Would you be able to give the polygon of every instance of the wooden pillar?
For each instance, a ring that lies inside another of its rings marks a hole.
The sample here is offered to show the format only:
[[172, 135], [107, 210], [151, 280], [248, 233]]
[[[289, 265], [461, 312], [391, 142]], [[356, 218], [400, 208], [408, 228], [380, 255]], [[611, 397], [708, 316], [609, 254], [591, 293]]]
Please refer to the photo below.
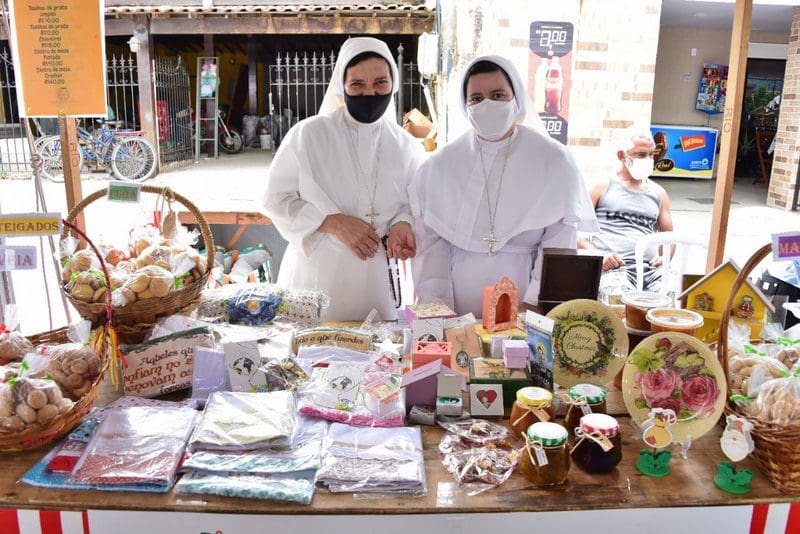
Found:
[[730, 51], [727, 92], [722, 128], [720, 156], [713, 209], [706, 270], [708, 273], [722, 263], [724, 253], [733, 186], [743, 99], [753, 0], [736, 0], [734, 11]]
[[[77, 203], [83, 199], [79, 164], [79, 160], [76, 119], [72, 117], [59, 116], [59, 125], [62, 151], [62, 161], [67, 204], [67, 210], [71, 211]], [[85, 220], [82, 212], [75, 218], [75, 224], [80, 230], [85, 231]]]
[[257, 72], [256, 49], [256, 43], [252, 35], [248, 35], [248, 43], [247, 47], [248, 59], [248, 113], [251, 115], [258, 115], [258, 101]]
[[134, 35], [140, 42], [139, 50], [136, 55], [139, 93], [139, 107], [140, 123], [145, 137], [157, 147], [156, 128], [155, 99], [153, 80], [153, 62], [154, 52], [152, 36], [150, 32], [150, 21], [148, 15], [135, 15], [134, 20], [135, 25]]

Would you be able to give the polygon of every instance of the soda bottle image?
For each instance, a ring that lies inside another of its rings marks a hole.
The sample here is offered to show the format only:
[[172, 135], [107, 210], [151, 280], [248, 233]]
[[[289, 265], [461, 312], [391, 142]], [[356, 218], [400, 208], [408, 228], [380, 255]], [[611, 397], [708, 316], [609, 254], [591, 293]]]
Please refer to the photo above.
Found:
[[548, 52], [549, 62], [545, 80], [545, 102], [544, 111], [547, 113], [558, 114], [561, 110], [561, 104], [563, 85], [563, 80], [562, 71], [558, 57], [554, 56], [552, 50]]

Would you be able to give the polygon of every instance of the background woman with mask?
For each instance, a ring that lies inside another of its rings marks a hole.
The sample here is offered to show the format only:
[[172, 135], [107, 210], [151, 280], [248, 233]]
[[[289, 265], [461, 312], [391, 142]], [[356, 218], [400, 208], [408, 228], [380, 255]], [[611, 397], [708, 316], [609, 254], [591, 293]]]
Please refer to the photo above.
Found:
[[[263, 202], [265, 212], [289, 244], [279, 271], [278, 284], [297, 289], [320, 289], [330, 297], [331, 304], [322, 314], [326, 320], [363, 320], [374, 307], [385, 321], [396, 318], [396, 310], [387, 268], [387, 257], [403, 259], [414, 256], [416, 247], [407, 192], [409, 182], [417, 168], [421, 152], [412, 138], [395, 123], [392, 96], [397, 91], [398, 69], [386, 44], [374, 38], [352, 38], [342, 45], [320, 113], [301, 122], [291, 129], [274, 158], [269, 170]], [[387, 235], [386, 247], [381, 241]]]
[[534, 307], [538, 302], [543, 247], [576, 247], [577, 231], [596, 231], [596, 220], [585, 186], [574, 161], [567, 148], [547, 136], [520, 124], [525, 118], [526, 98], [520, 75], [509, 61], [499, 56], [484, 56], [471, 61], [460, 84], [461, 106], [473, 128], [444, 147], [421, 166], [414, 180], [410, 195], [415, 217], [418, 254], [411, 264], [416, 292], [421, 302], [439, 301], [450, 305], [459, 314], [471, 312], [480, 317], [483, 287], [494, 284], [505, 274], [519, 287], [521, 300]]

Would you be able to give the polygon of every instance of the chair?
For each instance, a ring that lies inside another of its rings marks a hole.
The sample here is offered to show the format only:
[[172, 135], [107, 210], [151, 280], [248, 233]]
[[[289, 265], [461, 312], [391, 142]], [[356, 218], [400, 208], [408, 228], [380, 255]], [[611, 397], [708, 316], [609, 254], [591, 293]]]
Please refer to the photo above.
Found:
[[[639, 292], [643, 289], [644, 281], [644, 252], [650, 248], [659, 247], [659, 254], [662, 260], [661, 271], [661, 289], [659, 293], [675, 298], [679, 292], [682, 274], [686, 273], [688, 263], [690, 258], [689, 249], [696, 247], [706, 252], [708, 245], [707, 241], [695, 236], [670, 231], [654, 233], [639, 240], [635, 246], [636, 287]], [[674, 245], [674, 251], [670, 253]], [[705, 259], [705, 253], [701, 258]]]

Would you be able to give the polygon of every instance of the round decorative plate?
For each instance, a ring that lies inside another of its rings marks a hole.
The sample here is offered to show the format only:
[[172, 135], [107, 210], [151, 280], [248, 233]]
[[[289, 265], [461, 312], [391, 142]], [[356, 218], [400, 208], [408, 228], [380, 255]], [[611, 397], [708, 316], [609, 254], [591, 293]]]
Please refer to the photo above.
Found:
[[628, 349], [627, 331], [622, 321], [612, 309], [595, 300], [577, 299], [560, 304], [548, 313], [547, 317], [554, 320], [552, 338], [554, 378], [556, 383], [567, 388], [580, 383], [588, 383], [602, 386], [610, 382], [623, 367]]
[[652, 408], [673, 409], [678, 419], [669, 428], [673, 441], [682, 442], [698, 439], [715, 425], [723, 411], [726, 397], [726, 383], [721, 365], [713, 352], [700, 340], [682, 333], [662, 332], [644, 339], [631, 353], [624, 366], [622, 386], [625, 405], [632, 418], [640, 426], [647, 419]]

